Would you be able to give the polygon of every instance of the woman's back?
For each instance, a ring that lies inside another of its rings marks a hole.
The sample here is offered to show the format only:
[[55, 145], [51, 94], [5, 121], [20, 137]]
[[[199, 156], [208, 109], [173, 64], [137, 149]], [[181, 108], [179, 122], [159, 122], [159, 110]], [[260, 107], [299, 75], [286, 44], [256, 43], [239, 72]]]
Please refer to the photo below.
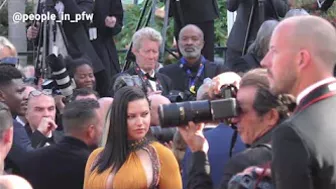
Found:
[[94, 151], [90, 156], [87, 163], [85, 172], [84, 189], [132, 189], [155, 188], [172, 188], [177, 189], [182, 188], [182, 183], [180, 174], [178, 164], [172, 152], [167, 148], [157, 142], [153, 142], [146, 144], [135, 144], [135, 150], [130, 153], [125, 162], [117, 172], [118, 173], [111, 173], [112, 168], [107, 169], [98, 175], [97, 170], [91, 171], [93, 164], [97, 161], [99, 154], [103, 151], [103, 147]]

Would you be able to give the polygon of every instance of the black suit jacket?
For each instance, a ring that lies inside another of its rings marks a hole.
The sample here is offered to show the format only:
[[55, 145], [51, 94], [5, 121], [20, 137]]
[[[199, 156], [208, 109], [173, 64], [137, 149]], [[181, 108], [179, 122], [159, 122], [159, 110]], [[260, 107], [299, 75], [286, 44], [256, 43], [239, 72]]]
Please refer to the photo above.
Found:
[[58, 143], [63, 137], [63, 131], [61, 131], [57, 130], [53, 131], [52, 136], [51, 138], [48, 138], [42, 134], [42, 133], [37, 130], [34, 132], [32, 132], [32, 130], [28, 124], [26, 124], [25, 127], [25, 129], [31, 141], [33, 149], [34, 148], [40, 148], [45, 146], [47, 144], [45, 143], [53, 144]]
[[24, 163], [25, 163], [22, 169], [22, 176], [28, 180], [32, 185], [34, 189], [79, 189], [83, 188], [85, 168], [87, 160], [91, 152], [86, 144], [80, 140], [75, 138], [66, 136], [64, 139], [57, 144], [40, 149], [29, 153], [25, 159]]
[[[97, 29], [97, 39], [92, 41], [94, 47], [103, 64], [109, 80], [116, 74], [121, 72], [120, 68], [117, 51], [113, 38], [113, 36], [117, 35], [121, 31], [123, 24], [123, 9], [122, 5], [121, 0], [95, 0], [94, 17], [93, 24]], [[105, 18], [108, 16], [115, 16], [117, 21], [114, 28], [110, 28], [105, 26]]]
[[[180, 67], [181, 63], [180, 60], [178, 63], [172, 64], [165, 66], [159, 70], [159, 73], [161, 73], [169, 77], [171, 80], [173, 84], [173, 90], [184, 91], [189, 91], [189, 78], [187, 74], [185, 69]], [[196, 91], [203, 84], [203, 80], [206, 78], [212, 78], [228, 70], [225, 66], [207, 61], [206, 62], [204, 66], [204, 70], [197, 82], [195, 83]], [[198, 67], [198, 65], [193, 74], [193, 75], [197, 76]]]
[[37, 143], [41, 143], [45, 138], [46, 137], [41, 137], [39, 132], [35, 132], [29, 137], [23, 125], [22, 125], [14, 119], [13, 120], [13, 142], [12, 147], [7, 156], [5, 160], [5, 170], [10, 173], [19, 173], [22, 162], [27, 152], [35, 150], [35, 148], [32, 144], [31, 140], [33, 140]]
[[[227, 9], [232, 12], [237, 11], [237, 16], [229, 36], [227, 43], [227, 47], [234, 50], [241, 52], [243, 48], [248, 23], [252, 7], [252, 2], [255, 0], [243, 0], [245, 1], [237, 0], [227, 0]], [[251, 31], [249, 41], [250, 45], [254, 40], [261, 24], [259, 22], [259, 11], [260, 11], [258, 6], [256, 6], [255, 12], [251, 26]], [[284, 17], [289, 9], [288, 0], [272, 0], [275, 8], [277, 11], [280, 17]], [[269, 0], [265, 0], [265, 19], [267, 20], [272, 19], [276, 19], [276, 15], [273, 10]]]
[[[205, 0], [207, 1], [201, 0], [182, 0], [180, 2], [182, 13], [182, 15], [184, 23], [199, 23], [213, 20], [219, 17], [219, 12], [218, 7], [217, 0]], [[177, 4], [176, 0], [172, 0], [170, 6], [170, 15], [174, 15], [175, 19], [180, 19], [180, 15], [178, 13], [177, 8]]]
[[[163, 95], [168, 95], [171, 90], [173, 89], [173, 85], [171, 79], [167, 76], [161, 73], [155, 73], [155, 76], [162, 86], [163, 89], [162, 94]], [[134, 67], [131, 68], [122, 73], [118, 74], [117, 75], [113, 77], [110, 88], [110, 96], [114, 96], [113, 86], [117, 77], [118, 77], [124, 73], [126, 73], [130, 75], [138, 75]]]
[[[298, 112], [294, 113], [292, 117], [281, 124], [278, 129], [274, 132], [272, 142], [273, 149], [272, 172], [273, 176], [272, 178], [275, 182], [277, 189], [332, 189], [336, 188], [336, 129], [335, 125], [336, 111], [336, 96], [333, 96], [317, 102]], [[298, 109], [300, 109], [312, 101], [310, 100], [306, 101], [305, 99], [313, 99], [312, 96], [322, 96], [323, 94], [318, 94], [318, 90], [315, 90], [306, 96], [298, 106]]]

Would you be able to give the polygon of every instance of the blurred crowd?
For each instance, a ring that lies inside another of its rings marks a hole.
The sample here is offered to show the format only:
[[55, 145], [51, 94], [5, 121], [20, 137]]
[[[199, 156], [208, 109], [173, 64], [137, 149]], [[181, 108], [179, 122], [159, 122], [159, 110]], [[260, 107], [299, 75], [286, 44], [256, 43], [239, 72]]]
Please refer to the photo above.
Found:
[[[20, 67], [15, 46], [5, 36], [0, 38], [0, 188], [9, 189], [78, 189], [135, 189], [139, 188], [182, 189], [214, 188], [229, 189], [243, 188], [312, 189], [327, 189], [336, 188], [336, 129], [333, 125], [336, 103], [336, 80], [334, 76], [336, 53], [336, 29], [328, 20], [311, 14], [311, 10], [326, 11], [332, 6], [333, 1], [314, 1], [299, 5], [287, 0], [243, 1], [227, 0], [228, 10], [238, 14], [227, 43], [227, 55], [224, 64], [214, 62], [214, 20], [219, 17], [217, 0], [210, 0], [206, 2], [199, 0], [172, 1], [169, 15], [174, 17], [176, 41], [180, 58], [173, 64], [165, 65], [159, 63], [160, 48], [164, 42], [161, 33], [150, 27], [141, 28], [133, 34], [131, 51], [135, 58], [135, 65], [122, 72], [113, 38], [122, 30], [123, 8], [120, 0], [97, 1], [81, 0], [60, 0], [65, 12], [75, 14], [84, 10], [95, 14], [93, 23], [63, 23], [63, 28], [69, 45], [66, 54], [48, 56], [47, 61], [51, 68], [52, 77], [43, 79], [37, 65]], [[37, 43], [42, 37], [41, 23], [34, 23], [27, 28], [27, 38]], [[42, 3], [37, 10], [44, 12]]]

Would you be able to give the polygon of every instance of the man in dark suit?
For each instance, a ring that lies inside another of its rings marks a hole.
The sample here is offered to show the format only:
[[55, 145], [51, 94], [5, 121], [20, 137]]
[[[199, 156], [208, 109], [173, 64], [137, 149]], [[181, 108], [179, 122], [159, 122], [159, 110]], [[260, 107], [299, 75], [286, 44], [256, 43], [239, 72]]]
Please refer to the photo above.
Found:
[[224, 66], [219, 64], [216, 64], [208, 60], [200, 54], [204, 46], [204, 37], [203, 33], [201, 29], [195, 25], [190, 24], [181, 29], [179, 36], [179, 46], [182, 56], [178, 63], [172, 64], [165, 66], [158, 71], [168, 76], [172, 81], [173, 85], [173, 89], [183, 92], [188, 91], [196, 98], [196, 93], [199, 87], [203, 84], [203, 79], [208, 78], [212, 79], [212, 78], [226, 70]]
[[[233, 26], [228, 38], [227, 44], [226, 63], [230, 69], [232, 67], [232, 63], [237, 59], [242, 56], [243, 49], [244, 45], [244, 42], [247, 31], [248, 24], [252, 8], [253, 3], [256, 2], [255, 11], [253, 15], [251, 26], [250, 33], [248, 40], [247, 47], [253, 42], [262, 23], [260, 21], [260, 9], [258, 5], [258, 0], [246, 0], [242, 1], [238, 0], [227, 0], [227, 9], [232, 12], [237, 11], [237, 15]], [[277, 19], [277, 16], [284, 17], [286, 13], [289, 9], [288, 0], [264, 0], [264, 12], [265, 10], [264, 20]], [[275, 9], [274, 11], [273, 6]]]
[[105, 68], [106, 78], [101, 79], [97, 78], [101, 83], [98, 83], [97, 88], [98, 92], [102, 90], [99, 88], [103, 88], [105, 93], [99, 95], [102, 97], [106, 96], [108, 92], [108, 88], [105, 86], [109, 86], [111, 81], [112, 77], [121, 72], [120, 68], [117, 51], [114, 41], [113, 36], [114, 36], [121, 32], [123, 24], [123, 9], [122, 5], [121, 0], [95, 0], [93, 27], [97, 28], [97, 38], [92, 41], [93, 45]]
[[[156, 73], [155, 69], [158, 63], [159, 53], [159, 49], [162, 42], [162, 38], [160, 33], [154, 29], [149, 27], [146, 27], [139, 30], [133, 35], [132, 42], [133, 42], [132, 51], [135, 56], [136, 60], [135, 66], [129, 69], [124, 72], [130, 75], [138, 75], [148, 89], [152, 93], [162, 93], [162, 95], [168, 95], [170, 90], [172, 89], [172, 83], [170, 78], [165, 75], [160, 73]], [[112, 80], [110, 88], [110, 93], [112, 97], [114, 93], [113, 88], [116, 78], [122, 74], [117, 74]]]
[[74, 101], [66, 105], [62, 118], [65, 133], [65, 137], [57, 144], [40, 149], [29, 153], [25, 159], [23, 168], [22, 169], [22, 174], [32, 185], [34, 189], [60, 189], [58, 188], [68, 189], [83, 188], [86, 162], [92, 150], [96, 148], [101, 138], [103, 118], [99, 110], [99, 105], [98, 101], [91, 99], [83, 99]]
[[[190, 24], [194, 24], [198, 26], [202, 30], [204, 34], [204, 40], [205, 42], [204, 47], [202, 50], [202, 55], [207, 59], [214, 62], [214, 43], [215, 41], [214, 20], [219, 17], [219, 12], [218, 7], [217, 0], [209, 0], [205, 1], [201, 0], [184, 0], [180, 1], [172, 0], [170, 8], [170, 13], [174, 18], [174, 34], [177, 42], [179, 39], [179, 35], [180, 31], [185, 25]], [[178, 10], [180, 6], [180, 11]]]
[[313, 16], [300, 16], [289, 18], [280, 23], [274, 31], [270, 44], [270, 50], [260, 64], [268, 69], [268, 76], [270, 83], [272, 92], [276, 94], [285, 93], [293, 94], [297, 99], [297, 108], [292, 117], [282, 123], [274, 133], [272, 143], [273, 152], [272, 169], [272, 179], [275, 183], [277, 189], [296, 189], [300, 188], [311, 189], [317, 189], [336, 188], [336, 143], [335, 111], [336, 103], [336, 80], [333, 76], [333, 69], [335, 65], [336, 55], [336, 32], [334, 27], [327, 21], [319, 17]]
[[[51, 93], [52, 92], [48, 90], [38, 91], [40, 90], [31, 91], [28, 97], [27, 108], [26, 114], [27, 124], [24, 126], [26, 130], [29, 137], [31, 138], [33, 147], [36, 148], [44, 147], [46, 145], [51, 145], [56, 143], [61, 140], [62, 136], [62, 131], [58, 131], [56, 130], [58, 126], [55, 122], [56, 112], [56, 108], [55, 101]], [[36, 132], [36, 131], [40, 131], [38, 136], [42, 139], [37, 139], [32, 138], [32, 134]]]

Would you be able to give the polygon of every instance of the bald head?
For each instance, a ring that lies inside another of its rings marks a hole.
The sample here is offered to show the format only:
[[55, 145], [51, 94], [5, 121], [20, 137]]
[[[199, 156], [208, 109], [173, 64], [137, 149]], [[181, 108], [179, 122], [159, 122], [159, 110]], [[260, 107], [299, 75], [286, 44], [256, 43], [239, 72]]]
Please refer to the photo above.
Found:
[[160, 105], [166, 104], [170, 104], [171, 103], [168, 98], [165, 97], [161, 95], [155, 94], [153, 95], [151, 95], [148, 97], [151, 103], [151, 126], [158, 126], [160, 124], [159, 121], [158, 109]]
[[199, 37], [203, 40], [204, 40], [204, 35], [202, 30], [197, 26], [193, 24], [189, 24], [187, 25], [180, 30], [179, 34], [179, 38], [180, 40], [182, 36], [186, 33], [194, 32], [198, 34]]
[[3, 189], [32, 189], [31, 185], [24, 179], [18, 176], [14, 175], [3, 175], [5, 176], [0, 176], [0, 188]]
[[321, 63], [329, 69], [333, 69], [335, 64], [336, 56], [336, 50], [335, 46], [336, 42], [336, 31], [334, 27], [326, 20], [322, 18], [315, 16], [301, 16], [291, 17], [286, 19], [278, 25], [274, 33], [282, 33], [287, 40], [286, 41], [290, 42], [293, 49], [301, 50], [305, 49], [310, 52], [312, 60], [317, 63]]

